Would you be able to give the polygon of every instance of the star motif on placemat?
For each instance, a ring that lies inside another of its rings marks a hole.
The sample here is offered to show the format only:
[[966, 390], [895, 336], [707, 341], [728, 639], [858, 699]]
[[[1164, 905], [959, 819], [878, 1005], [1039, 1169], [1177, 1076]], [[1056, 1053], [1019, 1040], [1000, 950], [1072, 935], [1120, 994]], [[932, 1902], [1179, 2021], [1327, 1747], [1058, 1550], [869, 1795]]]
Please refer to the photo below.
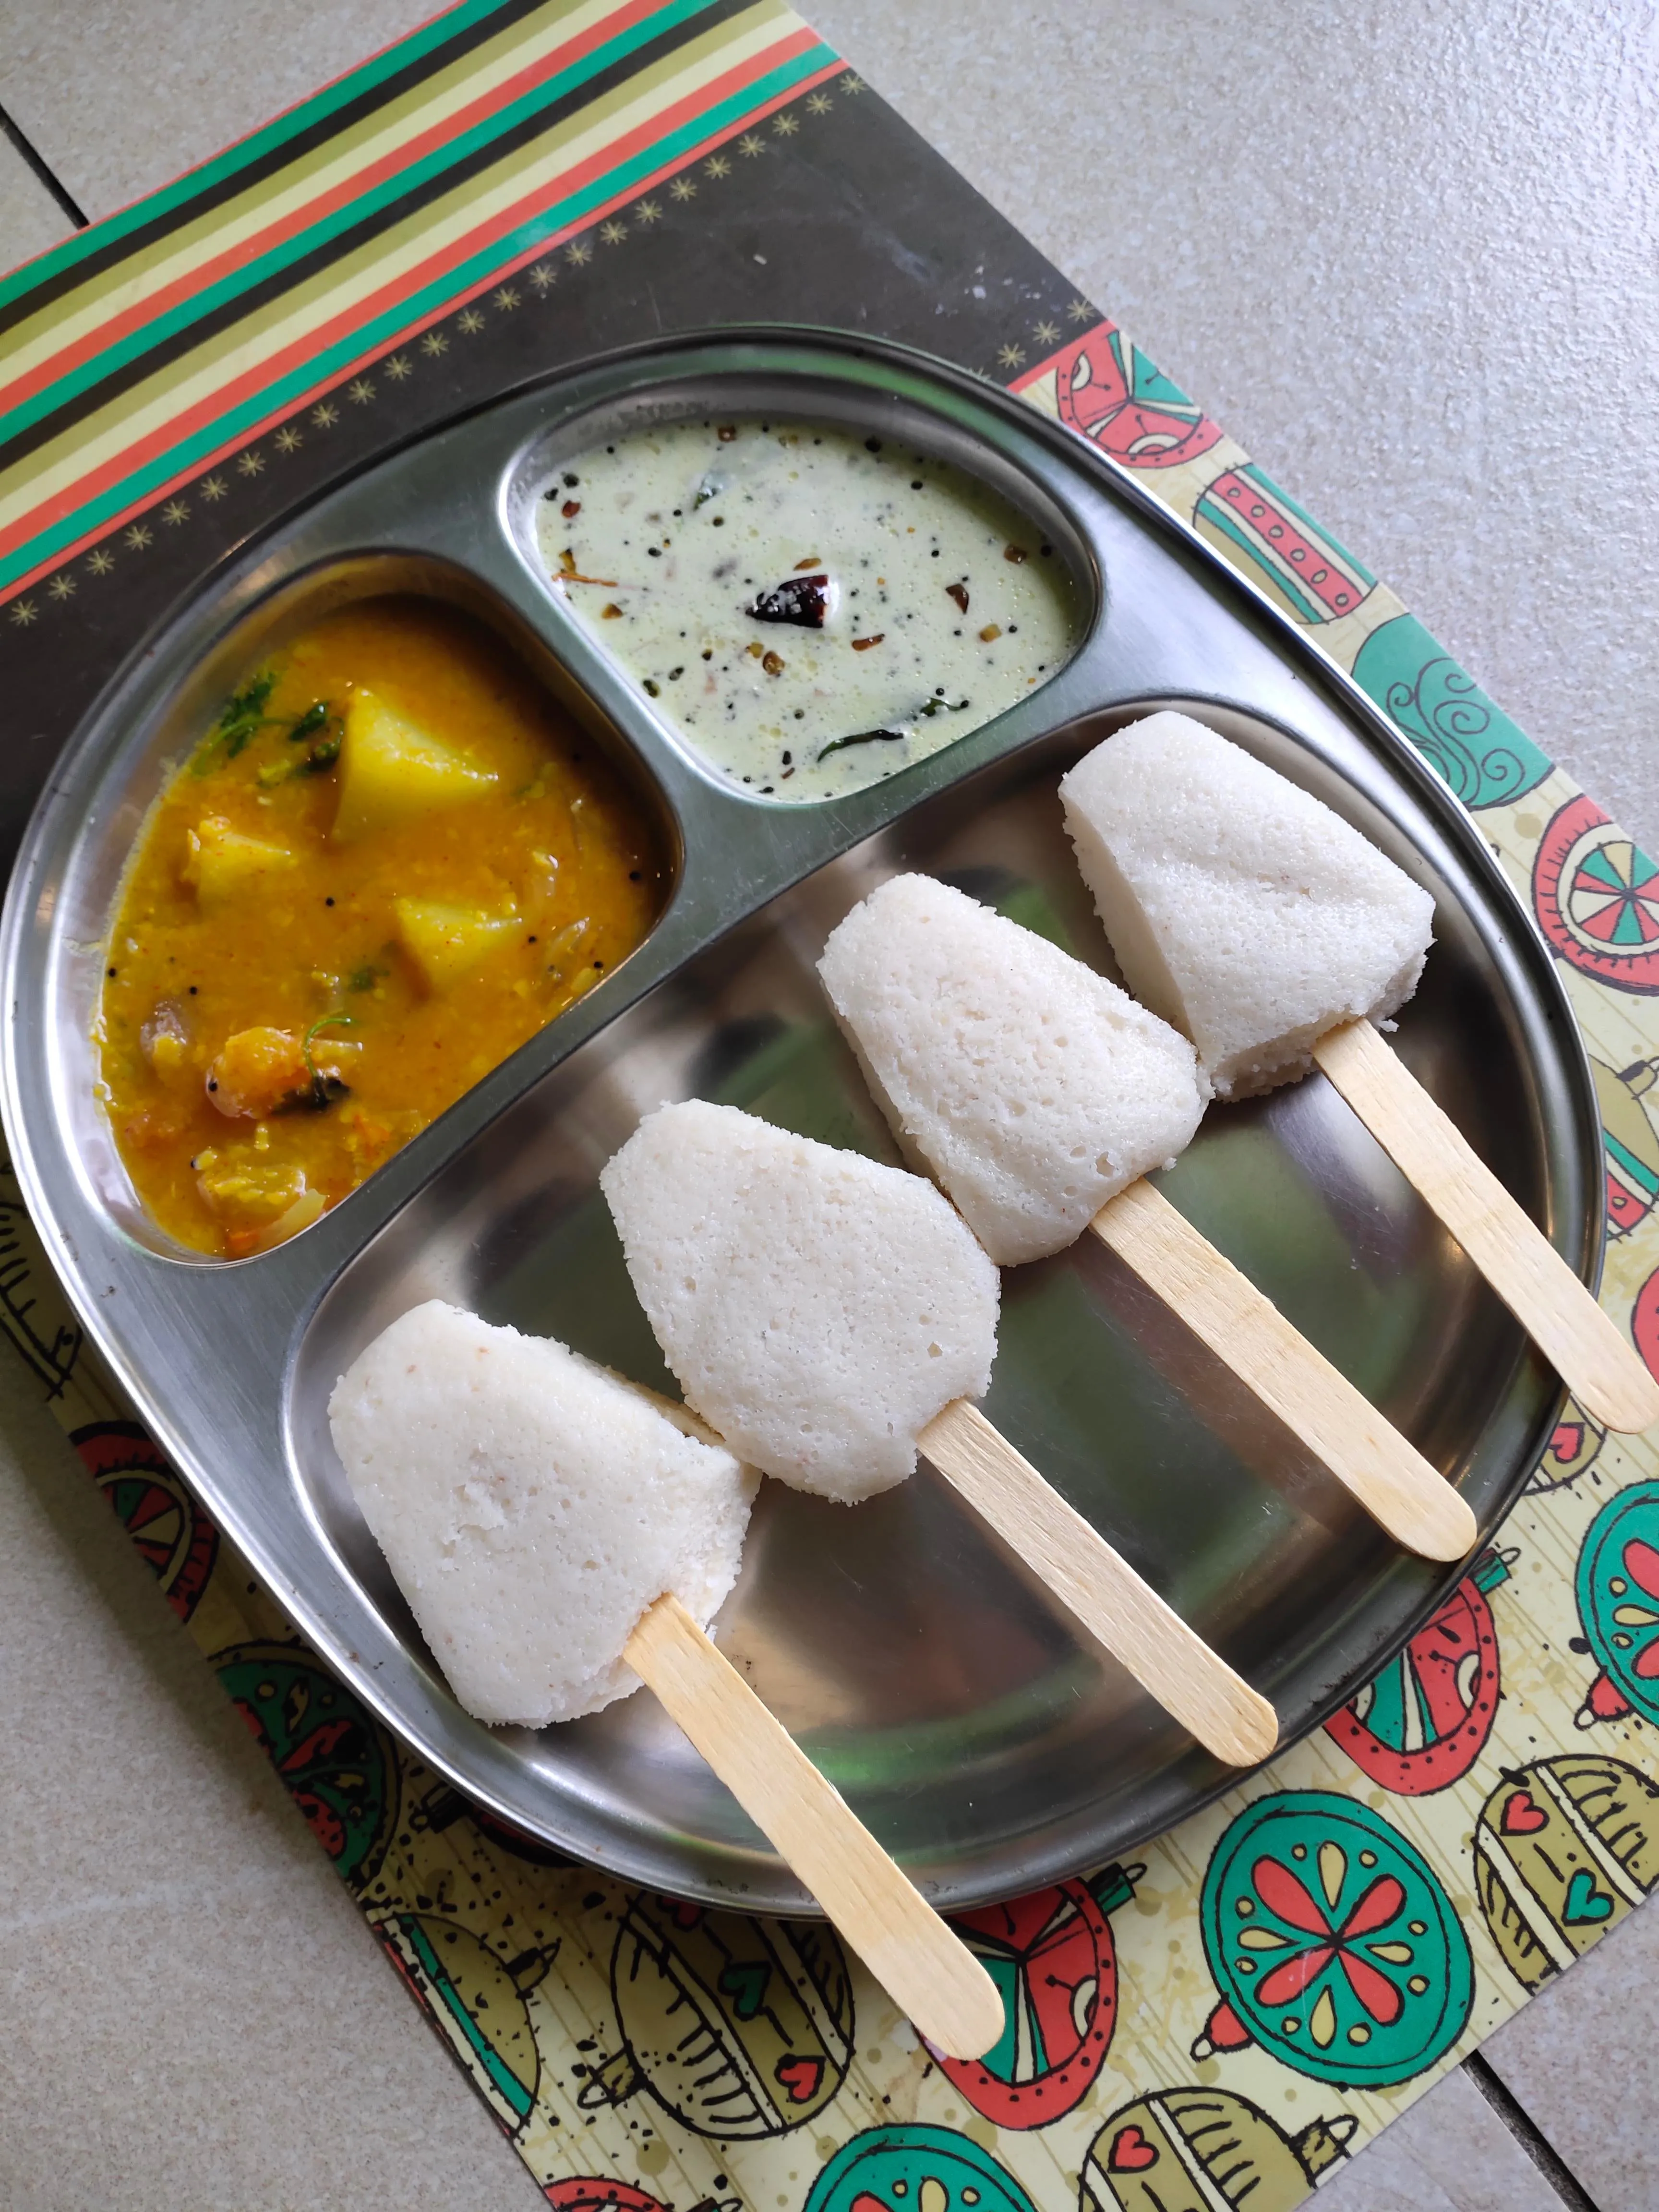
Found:
[[713, 179], [723, 179], [730, 174], [731, 164], [722, 155], [714, 155], [704, 164], [705, 173]]
[[171, 526], [180, 526], [189, 520], [190, 510], [186, 503], [181, 499], [175, 497], [168, 501], [161, 510], [162, 520]]
[[457, 317], [457, 325], [461, 331], [468, 335], [476, 335], [485, 327], [486, 319], [477, 308], [469, 307]]
[[352, 381], [348, 389], [348, 395], [352, 403], [360, 405], [367, 405], [373, 402], [376, 395], [374, 384], [367, 376], [360, 376]]
[[227, 495], [228, 487], [223, 479], [216, 474], [204, 478], [198, 487], [201, 495], [210, 502], [216, 503]]
[[696, 185], [686, 177], [676, 177], [671, 183], [669, 189], [672, 197], [682, 204], [696, 198]]
[[556, 269], [544, 261], [535, 264], [529, 271], [530, 281], [539, 293], [544, 294], [557, 283], [557, 273]]
[[839, 80], [840, 87], [846, 94], [856, 95], [867, 88], [865, 82], [854, 73], [848, 72]]
[[124, 535], [124, 541], [131, 551], [141, 552], [148, 549], [153, 541], [153, 533], [148, 526], [143, 524], [135, 523], [126, 530]]
[[765, 141], [756, 132], [750, 131], [744, 134], [738, 142], [738, 148], [741, 154], [748, 158], [754, 158], [764, 154], [767, 149]]
[[833, 101], [828, 94], [819, 89], [809, 95], [805, 104], [809, 112], [819, 116], [830, 112], [833, 107]]
[[613, 217], [600, 225], [599, 234], [602, 240], [609, 246], [614, 246], [624, 241], [629, 234], [626, 225]]
[[404, 355], [398, 354], [387, 358], [383, 365], [386, 373], [392, 380], [400, 383], [409, 378], [413, 373], [412, 365]]
[[586, 265], [592, 258], [592, 244], [586, 240], [579, 240], [572, 242], [566, 249], [566, 258], [571, 264], [578, 267]]
[[277, 451], [284, 455], [289, 455], [300, 449], [304, 442], [301, 434], [290, 423], [281, 426], [274, 434], [273, 442]]
[[71, 598], [76, 588], [74, 580], [66, 574], [60, 574], [52, 578], [47, 587], [51, 596], [61, 603]]
[[662, 211], [659, 203], [649, 198], [645, 198], [635, 203], [633, 210], [635, 219], [645, 225], [653, 224], [660, 219]]
[[1082, 323], [1094, 319], [1096, 312], [1090, 303], [1079, 298], [1074, 298], [1068, 306], [1066, 312], [1068, 317], [1073, 322]]
[[91, 574], [100, 577], [110, 574], [115, 565], [114, 556], [104, 547], [94, 548], [88, 559], [87, 568]]
[[501, 285], [493, 295], [493, 301], [500, 309], [508, 312], [516, 309], [520, 303], [521, 295], [511, 285]]
[[1054, 343], [1059, 340], [1060, 334], [1059, 326], [1045, 318], [1033, 325], [1033, 337], [1036, 341], [1044, 343]]
[[775, 135], [783, 137], [792, 137], [797, 133], [799, 127], [798, 118], [786, 112], [778, 113], [773, 119], [773, 129]]
[[433, 358], [438, 358], [448, 349], [448, 340], [441, 331], [433, 330], [427, 332], [421, 341], [422, 350]]
[[339, 410], [330, 403], [322, 402], [311, 410], [310, 421], [319, 429], [329, 429], [335, 426], [339, 419]]
[[264, 458], [257, 449], [250, 448], [240, 456], [237, 462], [239, 471], [251, 479], [264, 471]]
[[1024, 348], [1015, 343], [1006, 343], [999, 349], [998, 360], [1004, 368], [1017, 368], [1024, 363], [1026, 356]]
[[18, 627], [27, 627], [37, 622], [39, 611], [33, 602], [21, 599], [15, 602], [10, 611], [10, 620]]

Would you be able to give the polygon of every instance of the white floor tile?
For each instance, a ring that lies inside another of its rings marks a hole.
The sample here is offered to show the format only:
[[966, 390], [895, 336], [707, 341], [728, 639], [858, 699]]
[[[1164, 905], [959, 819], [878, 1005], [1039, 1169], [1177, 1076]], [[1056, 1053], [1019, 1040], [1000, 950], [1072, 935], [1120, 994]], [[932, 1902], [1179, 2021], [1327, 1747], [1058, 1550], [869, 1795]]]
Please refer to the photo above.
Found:
[[42, 252], [71, 233], [74, 226], [11, 144], [0, 137], [0, 276]]
[[1314, 2201], [1320, 2212], [1562, 2212], [1562, 2200], [1461, 2069], [1447, 2076], [1320, 2188]]
[[1659, 1912], [1651, 1903], [1626, 1920], [1558, 1982], [1552, 1984], [1485, 2045], [1485, 2056], [1596, 2205], [1598, 2212], [1652, 2212], [1659, 2203], [1659, 2146], [1653, 2123], [1659, 2108]]
[[0, 1778], [8, 1857], [0, 1915], [0, 2135], [6, 2212], [178, 2212], [181, 2207], [279, 2212], [302, 2204], [338, 2212], [527, 2212], [541, 2200], [522, 2165], [425, 2025], [265, 1762], [51, 1418], [24, 1390], [15, 1354], [0, 1351]]
[[1384, 578], [1509, 713], [1652, 848], [1659, 841], [1659, 760], [1650, 703], [1659, 690], [1659, 271], [1650, 250], [1659, 222], [1659, 15], [1647, 5], [1516, 8], [1509, 0], [1279, 1], [1269, 9], [1200, 0], [808, 0], [805, 13], [892, 102], [1368, 566]]
[[203, 0], [0, 0], [0, 100], [84, 210], [94, 221], [171, 180], [439, 12], [431, 0], [262, 0], [258, 8]]

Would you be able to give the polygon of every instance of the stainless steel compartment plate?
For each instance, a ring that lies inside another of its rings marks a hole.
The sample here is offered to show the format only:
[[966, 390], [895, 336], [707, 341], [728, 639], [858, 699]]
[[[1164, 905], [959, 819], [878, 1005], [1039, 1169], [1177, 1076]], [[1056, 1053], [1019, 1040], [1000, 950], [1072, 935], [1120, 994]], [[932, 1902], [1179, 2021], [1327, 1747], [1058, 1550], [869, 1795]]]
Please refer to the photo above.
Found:
[[[440, 1772], [522, 1827], [621, 1875], [713, 1902], [801, 1913], [812, 1905], [647, 1695], [543, 1734], [481, 1729], [450, 1698], [350, 1501], [326, 1435], [326, 1394], [368, 1338], [407, 1304], [435, 1293], [567, 1341], [647, 1382], [665, 1382], [595, 1185], [597, 1170], [650, 1104], [692, 1093], [728, 1100], [811, 1133], [895, 1156], [821, 1001], [811, 968], [829, 928], [881, 876], [908, 866], [944, 874], [1109, 968], [1059, 823], [1057, 775], [1109, 730], [1155, 702], [1182, 704], [1331, 802], [1436, 892], [1438, 943], [1397, 1042], [1407, 1059], [1587, 1279], [1600, 1264], [1598, 1123], [1586, 1058], [1551, 960], [1469, 817], [1358, 691], [1125, 475], [1016, 401], [921, 357], [847, 339], [786, 334], [657, 349], [509, 398], [378, 465], [238, 558], [133, 661], [87, 720], [29, 830], [4, 921], [5, 1115], [25, 1190], [90, 1333], [165, 1448], [315, 1647]], [[642, 949], [307, 1233], [258, 1260], [208, 1262], [170, 1247], [138, 1212], [99, 1114], [89, 1037], [113, 892], [146, 805], [232, 673], [319, 603], [392, 586], [456, 596], [494, 620], [657, 799], [678, 869], [665, 915]], [[1091, 616], [1076, 658], [1037, 695], [946, 750], [852, 798], [801, 807], [746, 797], [705, 771], [585, 637], [546, 585], [530, 531], [534, 497], [561, 457], [629, 424], [719, 407], [863, 423], [968, 465], [1035, 514], [1073, 567]], [[941, 1905], [963, 1907], [1097, 1863], [1178, 1820], [1230, 1778], [1151, 1705], [925, 1469], [899, 1491], [848, 1510], [766, 1484], [720, 1640], [879, 1835]], [[1353, 1692], [1458, 1577], [1398, 1554], [1091, 1238], [1068, 1254], [1010, 1274], [990, 1416], [1278, 1707], [1288, 1741]], [[1465, 1492], [1486, 1533], [1512, 1504], [1554, 1420], [1556, 1380], [1322, 1079], [1212, 1113], [1165, 1189]]]

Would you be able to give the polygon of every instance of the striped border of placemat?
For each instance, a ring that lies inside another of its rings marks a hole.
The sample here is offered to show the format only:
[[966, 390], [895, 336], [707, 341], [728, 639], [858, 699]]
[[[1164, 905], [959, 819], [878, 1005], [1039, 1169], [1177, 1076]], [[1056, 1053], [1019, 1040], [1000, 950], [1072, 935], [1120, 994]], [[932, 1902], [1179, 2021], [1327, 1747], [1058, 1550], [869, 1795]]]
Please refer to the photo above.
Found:
[[732, 135], [842, 67], [831, 49], [778, 0], [463, 0], [463, 4], [173, 185], [64, 244], [0, 283], [0, 602], [295, 409]]

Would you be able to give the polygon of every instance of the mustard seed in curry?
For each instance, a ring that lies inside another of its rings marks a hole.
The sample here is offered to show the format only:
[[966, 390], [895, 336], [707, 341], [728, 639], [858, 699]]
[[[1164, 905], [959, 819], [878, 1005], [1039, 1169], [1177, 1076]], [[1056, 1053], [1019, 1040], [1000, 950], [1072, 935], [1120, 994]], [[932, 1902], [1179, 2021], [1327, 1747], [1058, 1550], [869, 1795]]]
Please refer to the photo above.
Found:
[[153, 808], [125, 878], [107, 952], [100, 1031], [102, 1086], [118, 1145], [140, 1198], [158, 1224], [188, 1247], [234, 1258], [270, 1248], [313, 1222], [504, 1058], [627, 957], [649, 931], [662, 896], [663, 866], [649, 822], [581, 731], [551, 704], [514, 654], [480, 624], [428, 600], [409, 598], [362, 601], [327, 616], [252, 668]]

